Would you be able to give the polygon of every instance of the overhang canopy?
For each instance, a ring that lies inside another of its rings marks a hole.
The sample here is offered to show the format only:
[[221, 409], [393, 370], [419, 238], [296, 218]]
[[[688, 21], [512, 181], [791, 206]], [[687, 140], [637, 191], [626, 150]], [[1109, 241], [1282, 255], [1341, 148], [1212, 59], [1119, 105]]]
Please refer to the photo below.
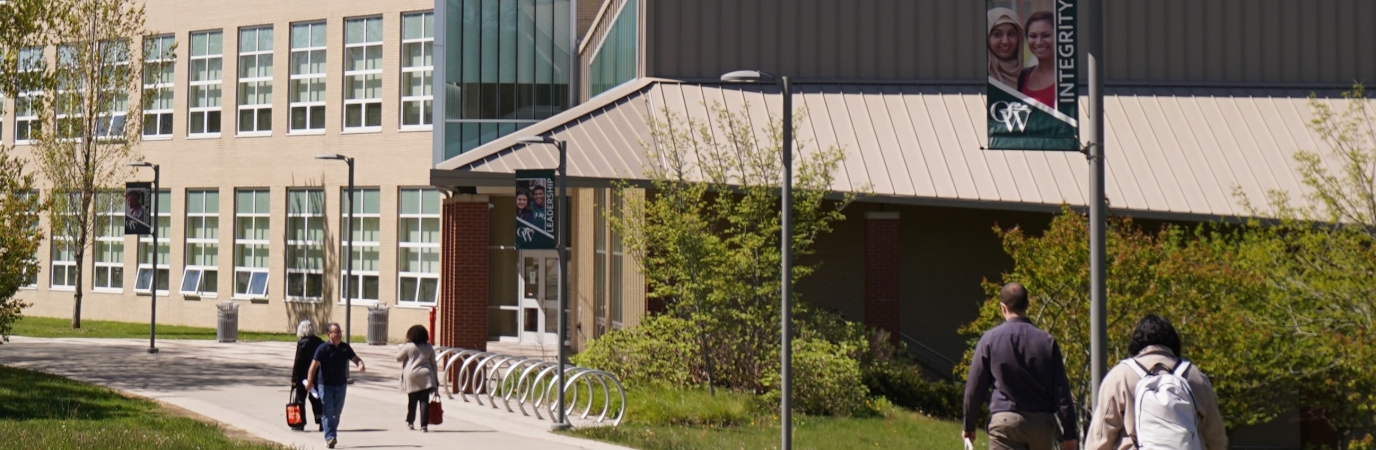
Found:
[[[1088, 193], [1088, 162], [1082, 153], [1066, 152], [980, 150], [986, 139], [983, 85], [796, 84], [795, 105], [806, 112], [797, 133], [805, 151], [835, 145], [845, 150], [846, 158], [832, 188], [841, 193], [868, 184], [874, 201], [1000, 209], [1053, 210], [1063, 203], [1083, 207]], [[1249, 216], [1234, 194], [1235, 188], [1260, 204], [1268, 190], [1291, 191], [1294, 201], [1304, 201], [1292, 154], [1300, 150], [1329, 150], [1307, 126], [1312, 116], [1308, 103], [1311, 90], [1271, 88], [1239, 89], [1213, 88], [1115, 87], [1105, 99], [1107, 172], [1106, 187], [1110, 208], [1119, 213], [1168, 219], [1200, 219]], [[614, 89], [568, 111], [439, 164], [431, 175], [437, 186], [510, 186], [514, 170], [557, 167], [555, 146], [515, 144], [516, 137], [542, 133], [568, 142], [570, 186], [605, 185], [610, 180], [644, 181], [645, 147], [653, 141], [646, 118], [665, 109], [709, 123], [715, 119], [708, 108], [715, 104], [745, 115], [757, 129], [782, 111], [778, 88], [763, 85], [690, 83], [659, 79], [638, 79]], [[1340, 109], [1342, 100], [1325, 100]], [[1082, 97], [1081, 112], [1089, 107]]]

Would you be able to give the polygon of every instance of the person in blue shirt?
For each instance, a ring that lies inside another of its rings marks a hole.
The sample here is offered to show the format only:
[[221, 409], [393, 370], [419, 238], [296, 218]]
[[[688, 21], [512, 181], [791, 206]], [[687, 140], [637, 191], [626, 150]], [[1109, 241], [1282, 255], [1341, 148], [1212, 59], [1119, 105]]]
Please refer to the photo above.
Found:
[[347, 342], [342, 342], [342, 329], [338, 323], [330, 322], [327, 327], [328, 341], [317, 348], [309, 371], [306, 385], [308, 389], [318, 384], [325, 414], [322, 427], [327, 447], [334, 448], [337, 442], [337, 433], [346, 395], [349, 367], [348, 362], [356, 363], [360, 372], [366, 372], [366, 367]]

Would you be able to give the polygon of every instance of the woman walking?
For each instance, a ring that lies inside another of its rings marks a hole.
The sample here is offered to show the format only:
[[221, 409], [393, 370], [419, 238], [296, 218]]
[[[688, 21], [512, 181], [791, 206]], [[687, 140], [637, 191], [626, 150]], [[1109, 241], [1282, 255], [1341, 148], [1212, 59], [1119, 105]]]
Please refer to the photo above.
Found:
[[401, 390], [408, 394], [406, 422], [409, 429], [414, 430], [415, 417], [419, 412], [421, 430], [428, 433], [428, 401], [431, 395], [434, 395], [438, 386], [438, 370], [433, 347], [428, 342], [428, 332], [423, 325], [415, 325], [408, 329], [406, 336], [408, 342], [401, 346], [396, 360], [403, 363], [403, 370], [401, 376]]
[[[299, 323], [297, 333], [299, 338], [292, 371], [291, 380], [295, 395], [294, 399], [295, 403], [303, 403], [309, 399], [317, 427], [321, 425], [322, 415], [322, 404], [319, 398], [309, 395], [307, 390], [302, 384], [307, 378], [307, 369], [311, 367], [316, 350], [324, 341], [316, 335], [315, 328], [310, 320], [304, 320]], [[303, 424], [292, 428], [300, 432], [305, 429], [304, 414], [304, 407], [302, 412]]]

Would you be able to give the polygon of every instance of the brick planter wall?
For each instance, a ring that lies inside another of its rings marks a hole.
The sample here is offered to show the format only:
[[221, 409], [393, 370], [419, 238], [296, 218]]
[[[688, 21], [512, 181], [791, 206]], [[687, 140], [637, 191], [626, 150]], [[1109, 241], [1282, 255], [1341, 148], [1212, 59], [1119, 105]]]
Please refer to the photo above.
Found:
[[488, 323], [487, 307], [489, 294], [489, 208], [486, 196], [459, 195], [445, 201], [442, 210], [441, 284], [439, 304], [440, 329], [437, 341], [440, 345], [482, 350], [486, 350]]
[[901, 328], [900, 301], [900, 268], [902, 241], [900, 230], [899, 212], [869, 212], [866, 216], [864, 243], [865, 247], [864, 313], [866, 325], [883, 329], [893, 333], [891, 339], [897, 340]]

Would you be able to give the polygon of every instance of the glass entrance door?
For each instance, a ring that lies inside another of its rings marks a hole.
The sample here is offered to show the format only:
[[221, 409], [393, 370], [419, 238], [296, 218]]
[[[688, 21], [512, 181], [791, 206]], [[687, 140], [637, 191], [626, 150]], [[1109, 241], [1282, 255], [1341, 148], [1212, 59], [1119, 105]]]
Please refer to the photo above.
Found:
[[521, 342], [548, 345], [554, 345], [557, 341], [557, 321], [559, 274], [557, 252], [550, 250], [521, 251], [518, 270], [519, 275], [520, 309], [518, 316]]

